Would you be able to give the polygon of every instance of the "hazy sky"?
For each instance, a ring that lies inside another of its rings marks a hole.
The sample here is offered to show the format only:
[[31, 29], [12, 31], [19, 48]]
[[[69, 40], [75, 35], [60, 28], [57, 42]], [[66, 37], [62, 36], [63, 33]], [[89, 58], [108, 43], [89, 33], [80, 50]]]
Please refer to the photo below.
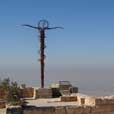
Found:
[[61, 80], [68, 80], [72, 81], [72, 83], [76, 82], [82, 89], [84, 88], [88, 89], [89, 86], [96, 88], [101, 88], [105, 90], [105, 86], [108, 87], [113, 91], [114, 71], [114, 9], [114, 0], [0, 0], [0, 76], [1, 78], [9, 76], [13, 80], [17, 80], [20, 82], [24, 82], [35, 86], [39, 85], [40, 77], [40, 73], [39, 71], [40, 67], [38, 62], [39, 54], [38, 56], [39, 40], [37, 31], [30, 28], [22, 27], [21, 24], [30, 24], [36, 26], [39, 20], [43, 19], [47, 19], [50, 23], [50, 27], [59, 26], [65, 27], [63, 29], [59, 29], [47, 31], [46, 36], [46, 46], [47, 44], [46, 53], [47, 56], [46, 61], [46, 83]]

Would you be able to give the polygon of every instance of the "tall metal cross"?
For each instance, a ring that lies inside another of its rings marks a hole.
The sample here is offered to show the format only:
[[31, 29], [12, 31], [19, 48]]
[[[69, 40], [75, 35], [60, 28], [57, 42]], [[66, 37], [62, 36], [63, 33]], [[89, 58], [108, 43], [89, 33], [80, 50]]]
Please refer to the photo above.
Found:
[[40, 34], [40, 57], [39, 61], [40, 59], [41, 70], [40, 68], [41, 74], [41, 88], [44, 88], [44, 69], [45, 65], [44, 61], [45, 57], [45, 50], [44, 49], [46, 48], [45, 41], [45, 31], [48, 30], [60, 28], [62, 29], [62, 27], [51, 27], [50, 29], [49, 24], [50, 23], [46, 20], [40, 20], [37, 27], [26, 24], [23, 24], [23, 26], [31, 27], [32, 28], [37, 29]]

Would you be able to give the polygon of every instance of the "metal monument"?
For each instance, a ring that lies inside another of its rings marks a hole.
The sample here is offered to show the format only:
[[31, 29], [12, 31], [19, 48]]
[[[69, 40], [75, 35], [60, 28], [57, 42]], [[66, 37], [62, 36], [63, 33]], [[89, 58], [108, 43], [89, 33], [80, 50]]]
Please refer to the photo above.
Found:
[[40, 34], [40, 57], [39, 61], [40, 59], [41, 70], [40, 68], [41, 74], [41, 88], [44, 88], [44, 69], [45, 65], [44, 61], [45, 57], [45, 47], [46, 49], [45, 40], [45, 31], [48, 30], [60, 28], [62, 29], [62, 27], [49, 27], [49, 22], [46, 20], [41, 20], [38, 22], [38, 26], [36, 27], [31, 25], [25, 24], [22, 25], [25, 26], [35, 29], [37, 29]]

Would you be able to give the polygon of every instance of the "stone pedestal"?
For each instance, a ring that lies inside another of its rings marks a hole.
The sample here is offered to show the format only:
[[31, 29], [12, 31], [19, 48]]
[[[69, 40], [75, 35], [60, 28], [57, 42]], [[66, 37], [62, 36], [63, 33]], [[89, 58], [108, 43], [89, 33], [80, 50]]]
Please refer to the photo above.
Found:
[[36, 91], [37, 93], [36, 94], [36, 98], [52, 98], [52, 89], [48, 88], [40, 88]]

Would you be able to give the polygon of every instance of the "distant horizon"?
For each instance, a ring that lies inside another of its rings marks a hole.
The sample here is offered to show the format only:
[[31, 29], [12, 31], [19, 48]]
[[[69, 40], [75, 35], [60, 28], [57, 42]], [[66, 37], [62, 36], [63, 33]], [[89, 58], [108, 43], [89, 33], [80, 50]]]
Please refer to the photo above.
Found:
[[[62, 66], [58, 68], [57, 67], [55, 68], [47, 67], [47, 69], [45, 71], [45, 86], [48, 86], [52, 84], [50, 83], [56, 83], [61, 80], [69, 81], [75, 86], [79, 87], [79, 91], [85, 93], [85, 94], [96, 95], [112, 95], [110, 94], [114, 93], [114, 87], [113, 83], [114, 71], [112, 66], [99, 66], [95, 65], [91, 66], [84, 65], [80, 66], [82, 65], [77, 66], [79, 65], [75, 66], [70, 66], [66, 68]], [[16, 81], [20, 84], [21, 84], [25, 83], [27, 86], [40, 87], [40, 71], [35, 67], [34, 69], [33, 67], [25, 68], [21, 67], [23, 68], [7, 68], [9, 69], [0, 68], [0, 77], [5, 78], [9, 77], [11, 80], [12, 81]]]

